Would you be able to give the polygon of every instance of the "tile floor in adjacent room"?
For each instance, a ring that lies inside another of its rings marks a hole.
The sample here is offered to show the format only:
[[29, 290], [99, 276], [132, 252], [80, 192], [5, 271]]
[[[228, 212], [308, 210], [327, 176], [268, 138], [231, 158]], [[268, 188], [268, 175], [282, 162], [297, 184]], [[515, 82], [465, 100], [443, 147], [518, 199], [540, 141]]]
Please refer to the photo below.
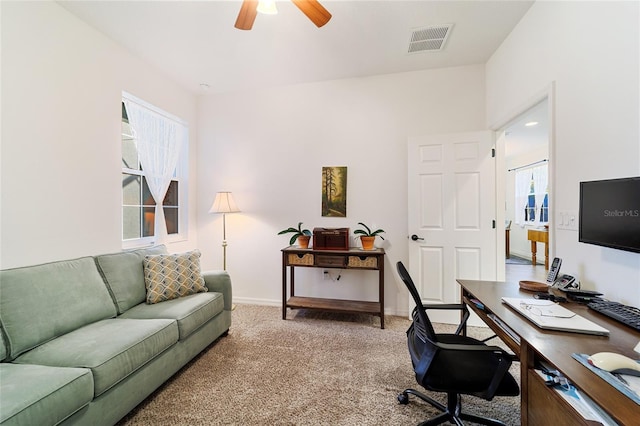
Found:
[[539, 265], [533, 266], [534, 265], [510, 264], [506, 264], [506, 269], [505, 280], [509, 282], [513, 281], [517, 282], [521, 280], [528, 280], [541, 282], [545, 283], [548, 272], [543, 265]]

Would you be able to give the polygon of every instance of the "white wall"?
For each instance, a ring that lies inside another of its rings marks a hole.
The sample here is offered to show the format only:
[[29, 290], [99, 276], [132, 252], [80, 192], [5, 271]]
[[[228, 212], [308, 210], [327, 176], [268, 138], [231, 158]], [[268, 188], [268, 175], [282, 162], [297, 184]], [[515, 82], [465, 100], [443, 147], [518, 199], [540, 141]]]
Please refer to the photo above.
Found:
[[[121, 97], [124, 90], [185, 120], [190, 124], [191, 181], [195, 181], [196, 98], [53, 2], [1, 2], [2, 44], [2, 106], [0, 267], [5, 268], [121, 250]], [[171, 248], [177, 250], [196, 245], [195, 225], [191, 227], [188, 240]], [[190, 195], [191, 224], [195, 224], [195, 183]]]
[[[385, 276], [386, 284], [385, 299], [387, 312], [408, 314], [408, 293], [397, 277], [394, 264], [399, 260], [407, 262], [407, 139], [411, 135], [479, 130], [484, 128], [484, 66], [464, 67], [297, 85], [256, 92], [213, 95], [201, 98], [198, 110], [198, 232], [204, 268], [222, 267], [222, 218], [207, 213], [217, 191], [228, 190], [233, 192], [242, 213], [227, 215], [228, 269], [234, 281], [234, 300], [278, 304], [281, 300], [281, 248], [287, 246], [289, 237], [275, 235], [279, 231], [302, 221], [306, 227], [348, 227], [353, 231], [359, 221], [385, 229], [385, 241], [377, 240], [387, 251]], [[337, 282], [323, 281], [320, 268], [297, 272], [296, 290], [302, 294], [373, 300], [377, 299], [376, 272], [346, 271]], [[321, 218], [321, 166], [348, 166], [347, 218]]]
[[[640, 175], [639, 34], [640, 2], [548, 2], [535, 3], [486, 65], [487, 121], [490, 125], [502, 122], [555, 81], [555, 151], [551, 154], [556, 163], [553, 181], [555, 211], [578, 211], [579, 181]], [[555, 230], [556, 255], [563, 258], [562, 268], [565, 272], [578, 275], [584, 288], [601, 290], [609, 298], [640, 307], [640, 254], [579, 243], [577, 231]]]

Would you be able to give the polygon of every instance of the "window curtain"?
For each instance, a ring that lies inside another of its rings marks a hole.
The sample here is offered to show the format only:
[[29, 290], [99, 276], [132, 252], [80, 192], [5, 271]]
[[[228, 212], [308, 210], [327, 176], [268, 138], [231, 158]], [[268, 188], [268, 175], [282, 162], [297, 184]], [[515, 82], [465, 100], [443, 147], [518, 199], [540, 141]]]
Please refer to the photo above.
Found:
[[515, 178], [515, 223], [523, 228], [526, 222], [526, 209], [528, 205], [528, 196], [530, 192], [531, 174], [531, 169], [524, 169], [522, 170], [517, 170]]
[[131, 101], [125, 99], [125, 105], [132, 130], [141, 165], [150, 191], [156, 202], [155, 208], [154, 239], [155, 243], [163, 243], [167, 238], [166, 224], [163, 207], [163, 201], [171, 181], [174, 176], [185, 134], [184, 127], [180, 124]]
[[540, 225], [542, 216], [541, 211], [543, 204], [545, 195], [547, 191], [548, 181], [548, 168], [547, 164], [534, 167], [531, 171], [533, 175], [533, 179], [535, 191], [535, 197], [536, 209], [537, 213], [535, 217], [535, 223]]

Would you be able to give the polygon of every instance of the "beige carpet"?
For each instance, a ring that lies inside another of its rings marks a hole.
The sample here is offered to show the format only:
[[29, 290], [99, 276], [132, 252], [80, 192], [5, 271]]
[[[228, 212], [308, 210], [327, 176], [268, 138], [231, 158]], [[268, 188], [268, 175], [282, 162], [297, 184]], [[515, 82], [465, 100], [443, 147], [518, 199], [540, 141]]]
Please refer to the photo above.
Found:
[[[310, 311], [290, 311], [288, 321], [281, 320], [281, 308], [239, 304], [233, 313], [230, 333], [209, 347], [121, 421], [119, 425], [338, 425], [414, 425], [437, 413], [430, 406], [412, 397], [408, 406], [397, 403], [397, 394], [407, 387], [420, 388], [416, 384], [407, 349], [405, 332], [410, 323], [406, 318], [387, 316], [384, 330], [379, 329], [379, 318], [361, 315], [335, 314]], [[462, 405], [467, 411], [500, 419], [509, 425], [520, 425], [519, 398], [496, 398], [491, 402], [464, 396]], [[468, 333], [476, 338], [490, 335], [487, 329], [471, 328]], [[438, 325], [440, 331], [451, 331], [451, 326]], [[520, 365], [514, 364], [511, 372], [517, 374]]]

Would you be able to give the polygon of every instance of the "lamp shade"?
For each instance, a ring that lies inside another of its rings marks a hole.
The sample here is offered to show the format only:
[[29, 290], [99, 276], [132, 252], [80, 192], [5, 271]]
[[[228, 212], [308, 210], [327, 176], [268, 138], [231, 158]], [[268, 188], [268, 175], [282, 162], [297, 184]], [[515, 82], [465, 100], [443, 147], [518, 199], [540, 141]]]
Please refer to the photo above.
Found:
[[210, 209], [209, 213], [231, 213], [240, 212], [240, 210], [236, 204], [231, 192], [218, 192]]

